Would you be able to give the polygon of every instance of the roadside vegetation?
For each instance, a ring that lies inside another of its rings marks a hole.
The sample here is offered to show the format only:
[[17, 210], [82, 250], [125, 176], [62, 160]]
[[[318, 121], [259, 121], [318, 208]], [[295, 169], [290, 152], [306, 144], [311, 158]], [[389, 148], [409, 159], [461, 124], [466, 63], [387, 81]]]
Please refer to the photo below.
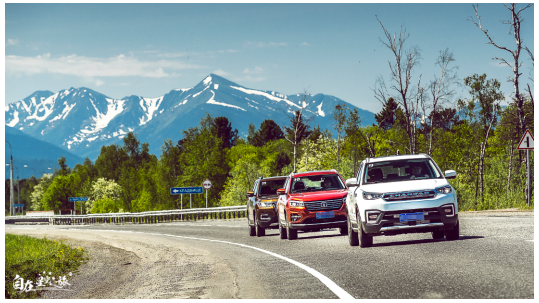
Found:
[[58, 283], [59, 277], [65, 277], [69, 283], [69, 273], [74, 273], [82, 263], [86, 260], [85, 252], [81, 247], [77, 248], [71, 248], [65, 244], [56, 240], [40, 239], [27, 236], [10, 234], [5, 234], [5, 298], [38, 298], [43, 287], [38, 287], [39, 283], [48, 287], [55, 287], [62, 286]]
[[[27, 209], [60, 211], [73, 208], [73, 203], [68, 201], [68, 197], [85, 196], [90, 199], [82, 205], [83, 213], [124, 212], [135, 212], [184, 208], [189, 207], [189, 196], [184, 194], [182, 206], [180, 196], [170, 196], [170, 187], [200, 186], [206, 178], [213, 182], [208, 194], [209, 207], [245, 204], [245, 195], [257, 177], [284, 175], [294, 172], [324, 169], [336, 169], [346, 178], [351, 178], [363, 158], [400, 154], [429, 154], [443, 170], [456, 170], [457, 178], [449, 181], [457, 192], [460, 210], [480, 210], [506, 208], [526, 208], [526, 153], [516, 148], [525, 131], [534, 129], [533, 94], [529, 87], [527, 91], [519, 90], [519, 68], [524, 59], [519, 57], [521, 50], [527, 50], [533, 63], [533, 54], [518, 39], [514, 51], [506, 48], [511, 54], [511, 60], [497, 59], [511, 68], [509, 79], [514, 82], [515, 92], [501, 92], [499, 79], [491, 79], [486, 74], [478, 73], [461, 77], [457, 73], [456, 59], [449, 49], [441, 50], [436, 61], [427, 63], [436, 65], [440, 72], [431, 79], [422, 79], [420, 70], [421, 52], [420, 46], [409, 46], [407, 40], [409, 35], [403, 27], [400, 33], [389, 32], [378, 19], [384, 34], [380, 40], [387, 49], [390, 78], [378, 77], [372, 92], [384, 107], [375, 116], [377, 124], [363, 126], [358, 111], [340, 103], [329, 114], [333, 115], [335, 122], [333, 129], [321, 129], [315, 125], [314, 112], [303, 112], [303, 107], [292, 114], [284, 112], [289, 118], [288, 125], [277, 125], [273, 120], [266, 120], [259, 126], [251, 124], [247, 137], [239, 137], [238, 132], [226, 117], [203, 117], [198, 126], [182, 131], [183, 138], [176, 143], [166, 138], [161, 148], [161, 155], [150, 154], [148, 144], [139, 142], [135, 134], [128, 132], [121, 145], [103, 146], [99, 156], [94, 163], [89, 159], [71, 169], [67, 166], [65, 157], [59, 159], [59, 169], [52, 174], [22, 182], [21, 201]], [[523, 11], [531, 6], [519, 9], [512, 5], [507, 7], [513, 17], [508, 23], [511, 31], [520, 31]], [[205, 194], [194, 195], [192, 201], [192, 207], [205, 207]], [[477, 20], [473, 22], [487, 37], [493, 46], [499, 47], [480, 25], [478, 7], [474, 6]], [[533, 181], [534, 153], [530, 152], [531, 177], [531, 206], [533, 209]], [[468, 95], [458, 96], [456, 87], [464, 87]], [[9, 181], [6, 181], [6, 201], [9, 201]], [[506, 100], [511, 100], [508, 106], [500, 106]], [[303, 103], [310, 102], [305, 92]], [[78, 201], [77, 212], [81, 207]]]

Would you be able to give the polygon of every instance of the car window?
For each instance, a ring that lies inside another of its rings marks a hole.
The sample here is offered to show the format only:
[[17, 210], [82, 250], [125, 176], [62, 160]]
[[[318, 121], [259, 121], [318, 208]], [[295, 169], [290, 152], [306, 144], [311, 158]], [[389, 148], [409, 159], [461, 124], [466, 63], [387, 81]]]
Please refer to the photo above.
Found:
[[260, 196], [264, 196], [277, 195], [276, 191], [279, 189], [284, 187], [284, 185], [285, 179], [282, 179], [278, 180], [261, 180], [260, 183], [258, 195]]
[[370, 163], [366, 166], [365, 172], [362, 178], [364, 184], [375, 183], [395, 182], [409, 180], [416, 180], [441, 178], [441, 175], [429, 159], [415, 159], [403, 160], [386, 161], [382, 162]]
[[356, 173], [355, 178], [358, 180], [360, 180], [361, 172], [363, 167], [363, 163], [361, 163]]
[[305, 192], [322, 191], [329, 190], [344, 189], [345, 187], [338, 175], [334, 174], [329, 175], [317, 175], [298, 177], [293, 177], [292, 179], [290, 192], [293, 193]]
[[257, 190], [257, 187], [259, 180], [256, 180], [254, 183], [252, 190], [255, 194]]

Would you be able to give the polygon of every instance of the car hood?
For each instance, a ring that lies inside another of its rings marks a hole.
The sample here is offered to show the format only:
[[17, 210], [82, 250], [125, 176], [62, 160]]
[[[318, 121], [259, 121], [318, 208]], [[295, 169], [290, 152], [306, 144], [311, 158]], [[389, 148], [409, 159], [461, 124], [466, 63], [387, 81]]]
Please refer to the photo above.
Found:
[[341, 189], [339, 190], [320, 191], [314, 192], [310, 192], [296, 193], [290, 194], [290, 198], [295, 199], [293, 200], [310, 201], [316, 201], [321, 200], [336, 199], [345, 197], [347, 194], [347, 190], [345, 189]]
[[399, 192], [407, 191], [424, 190], [432, 190], [436, 188], [445, 186], [449, 184], [446, 179], [429, 179], [427, 180], [414, 180], [395, 182], [391, 182], [379, 183], [363, 185], [361, 189], [366, 192], [380, 193]]
[[276, 200], [278, 199], [278, 195], [265, 195], [263, 196], [258, 196], [258, 199], [261, 200]]

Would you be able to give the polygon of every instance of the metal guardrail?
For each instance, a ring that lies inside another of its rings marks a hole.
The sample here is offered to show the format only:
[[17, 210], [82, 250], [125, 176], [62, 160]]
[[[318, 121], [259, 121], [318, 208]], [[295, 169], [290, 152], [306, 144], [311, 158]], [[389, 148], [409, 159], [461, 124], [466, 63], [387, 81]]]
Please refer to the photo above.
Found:
[[12, 224], [18, 222], [48, 222], [53, 225], [58, 224], [146, 224], [159, 223], [177, 221], [194, 221], [204, 219], [230, 219], [246, 217], [247, 206], [243, 205], [241, 206], [234, 206], [222, 207], [175, 210], [152, 211], [136, 213], [103, 213], [80, 215], [65, 215], [31, 216], [15, 216], [5, 217], [5, 224]]

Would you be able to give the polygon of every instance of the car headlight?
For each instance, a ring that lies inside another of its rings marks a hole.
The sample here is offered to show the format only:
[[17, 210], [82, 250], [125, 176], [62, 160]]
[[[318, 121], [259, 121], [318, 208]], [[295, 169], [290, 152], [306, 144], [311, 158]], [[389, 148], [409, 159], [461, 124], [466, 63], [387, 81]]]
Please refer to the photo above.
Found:
[[452, 192], [452, 189], [450, 185], [447, 185], [447, 186], [436, 188], [435, 190], [437, 193], [448, 194]]
[[260, 208], [273, 208], [275, 204], [272, 200], [261, 200], [258, 204]]
[[382, 198], [383, 194], [379, 193], [375, 193], [363, 192], [363, 198], [366, 200], [373, 200]]
[[304, 203], [302, 201], [298, 201], [292, 200], [289, 202], [290, 207], [304, 207]]

